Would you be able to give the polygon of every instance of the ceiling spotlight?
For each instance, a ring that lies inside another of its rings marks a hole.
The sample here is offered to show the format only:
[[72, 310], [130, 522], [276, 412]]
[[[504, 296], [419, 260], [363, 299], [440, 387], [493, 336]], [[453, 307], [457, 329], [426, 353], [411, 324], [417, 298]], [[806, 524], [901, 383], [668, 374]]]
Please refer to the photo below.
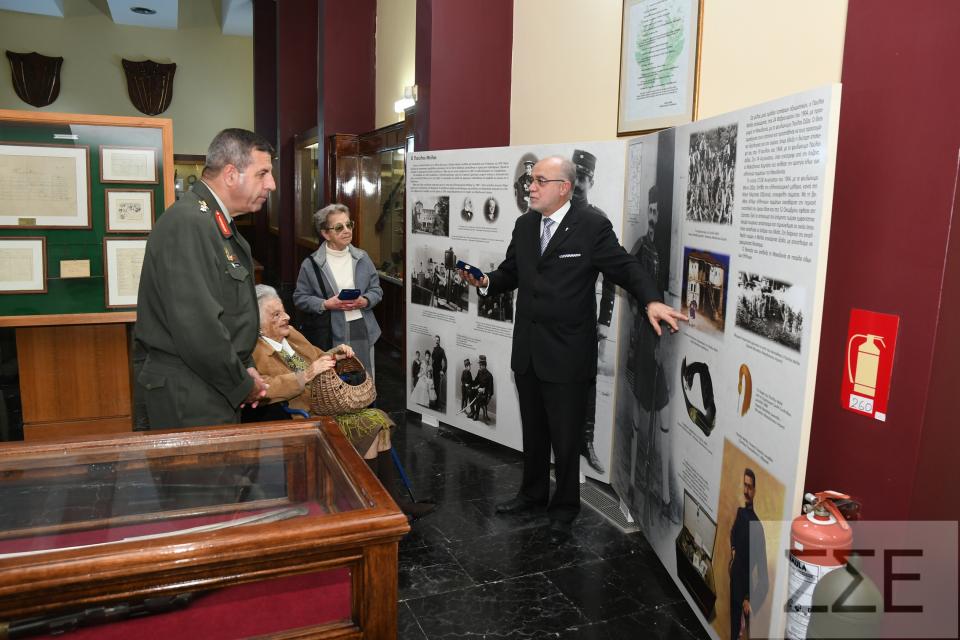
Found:
[[137, 6], [129, 9], [136, 14], [145, 15], [153, 15], [157, 13], [157, 11], [153, 9], [145, 7]]

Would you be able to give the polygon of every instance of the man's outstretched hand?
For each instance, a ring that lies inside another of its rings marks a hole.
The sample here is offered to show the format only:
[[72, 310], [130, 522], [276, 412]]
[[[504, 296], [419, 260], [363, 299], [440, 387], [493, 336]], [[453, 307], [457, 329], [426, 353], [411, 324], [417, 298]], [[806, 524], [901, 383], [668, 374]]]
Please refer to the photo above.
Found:
[[659, 324], [661, 321], [666, 322], [671, 329], [671, 334], [679, 330], [678, 320], [686, 320], [686, 316], [673, 308], [661, 302], [650, 302], [646, 308], [646, 314], [651, 325], [658, 336], [662, 334], [662, 332]]

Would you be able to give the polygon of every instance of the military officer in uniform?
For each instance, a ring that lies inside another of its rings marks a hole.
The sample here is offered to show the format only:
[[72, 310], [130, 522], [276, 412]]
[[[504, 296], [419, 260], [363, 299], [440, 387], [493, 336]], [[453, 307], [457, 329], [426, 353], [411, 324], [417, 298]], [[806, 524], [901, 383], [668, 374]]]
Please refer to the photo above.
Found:
[[[581, 207], [607, 218], [605, 212], [588, 202], [588, 194], [594, 183], [596, 156], [586, 151], [578, 149], [574, 151], [572, 160], [576, 168], [576, 181], [571, 201], [572, 205]], [[596, 384], [595, 379], [588, 394], [586, 421], [584, 432], [584, 438], [580, 453], [597, 473], [603, 474], [605, 471], [594, 449], [594, 441], [596, 406]], [[601, 296], [598, 313], [598, 330], [599, 352], [602, 356], [606, 335], [612, 321], [615, 293], [615, 285], [602, 276]]]
[[530, 159], [524, 161], [524, 172], [516, 181], [514, 187], [517, 205], [521, 213], [526, 213], [529, 209], [529, 191], [530, 185], [533, 180], [532, 176], [533, 168], [535, 161]]
[[259, 135], [242, 129], [227, 129], [218, 133], [209, 146], [201, 179], [160, 217], [148, 240], [141, 273], [134, 338], [135, 430], [159, 429], [239, 422], [239, 409], [245, 404], [256, 405], [267, 387], [253, 366], [252, 355], [259, 329], [259, 317], [254, 288], [253, 262], [248, 243], [238, 233], [232, 218], [259, 210], [276, 186], [272, 172], [273, 146]]
[[494, 381], [492, 375], [487, 368], [487, 360], [485, 355], [478, 356], [478, 371], [474, 380], [475, 396], [473, 410], [470, 417], [475, 420], [479, 420], [480, 413], [483, 412], [484, 420], [488, 419], [487, 406], [494, 393]]
[[463, 363], [465, 368], [461, 374], [461, 412], [466, 412], [469, 406], [471, 408], [471, 401], [473, 398], [473, 376], [471, 370], [471, 362], [469, 358], [465, 358]]

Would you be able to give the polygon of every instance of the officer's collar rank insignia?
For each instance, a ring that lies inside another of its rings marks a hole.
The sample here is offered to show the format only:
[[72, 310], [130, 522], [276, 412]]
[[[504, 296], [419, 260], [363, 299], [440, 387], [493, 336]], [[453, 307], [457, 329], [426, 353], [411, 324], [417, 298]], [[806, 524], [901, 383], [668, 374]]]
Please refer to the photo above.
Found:
[[228, 223], [224, 214], [219, 210], [219, 209], [215, 211], [215, 219], [221, 233], [224, 238], [231, 238], [233, 234]]
[[199, 202], [199, 207], [201, 212], [205, 213], [209, 211], [209, 207], [206, 202], [202, 199], [200, 199]]

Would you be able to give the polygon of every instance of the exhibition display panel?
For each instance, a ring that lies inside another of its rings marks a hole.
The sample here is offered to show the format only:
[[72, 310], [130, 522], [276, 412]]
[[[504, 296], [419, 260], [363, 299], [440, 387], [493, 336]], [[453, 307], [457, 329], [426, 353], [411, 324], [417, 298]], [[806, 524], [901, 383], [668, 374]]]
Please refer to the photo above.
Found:
[[296, 630], [296, 637], [395, 637], [397, 613], [397, 541], [409, 531], [408, 522], [331, 419], [290, 422], [81, 438], [34, 445], [0, 445], [0, 622], [12, 636], [32, 630], [78, 629], [73, 637], [131, 637], [148, 626], [151, 631], [192, 627], [204, 638], [250, 637]]

